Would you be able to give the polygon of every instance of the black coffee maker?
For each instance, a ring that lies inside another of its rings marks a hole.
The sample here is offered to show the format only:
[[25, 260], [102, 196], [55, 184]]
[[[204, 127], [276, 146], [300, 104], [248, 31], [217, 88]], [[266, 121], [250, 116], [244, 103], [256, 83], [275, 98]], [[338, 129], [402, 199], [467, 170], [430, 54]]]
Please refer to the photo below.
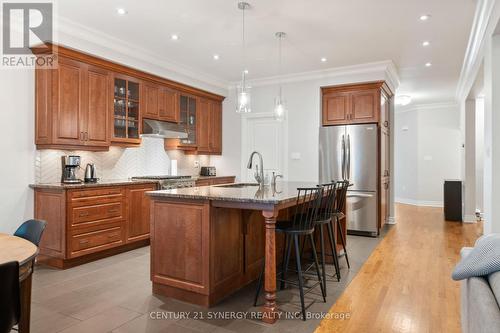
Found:
[[61, 156], [62, 162], [62, 173], [61, 182], [64, 183], [74, 184], [75, 183], [81, 183], [83, 180], [76, 178], [76, 172], [80, 167], [80, 163], [81, 159], [80, 156], [72, 155]]

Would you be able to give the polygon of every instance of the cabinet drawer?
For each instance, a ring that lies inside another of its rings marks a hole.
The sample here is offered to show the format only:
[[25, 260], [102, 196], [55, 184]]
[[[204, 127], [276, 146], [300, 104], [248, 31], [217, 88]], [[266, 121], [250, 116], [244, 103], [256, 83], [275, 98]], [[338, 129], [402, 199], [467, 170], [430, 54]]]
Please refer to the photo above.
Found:
[[117, 202], [113, 203], [110, 203], [88, 206], [77, 207], [72, 209], [72, 225], [76, 225], [82, 223], [99, 220], [114, 218], [122, 218], [124, 215], [124, 207], [122, 202]]
[[87, 253], [92, 252], [103, 249], [105, 246], [106, 248], [113, 247], [119, 245], [123, 243], [123, 231], [120, 226], [115, 227], [99, 231], [91, 232], [78, 235], [72, 236], [71, 241], [71, 252], [72, 256], [82, 255]]
[[124, 196], [125, 189], [121, 187], [113, 187], [109, 188], [96, 188], [81, 190], [69, 190], [69, 199], [75, 200], [86, 198], [92, 198], [97, 199], [101, 197], [118, 196]]

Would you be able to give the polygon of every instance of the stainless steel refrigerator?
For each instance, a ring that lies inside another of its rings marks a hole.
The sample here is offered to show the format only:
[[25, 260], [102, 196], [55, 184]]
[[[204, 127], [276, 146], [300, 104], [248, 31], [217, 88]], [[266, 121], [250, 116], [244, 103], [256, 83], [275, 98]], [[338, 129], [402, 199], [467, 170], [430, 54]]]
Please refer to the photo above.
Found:
[[326, 183], [335, 180], [349, 180], [352, 185], [347, 192], [346, 208], [347, 212], [347, 229], [349, 233], [373, 236], [378, 236], [378, 176], [378, 130], [376, 124], [364, 124], [360, 125], [320, 127], [319, 148], [319, 174], [321, 183]]

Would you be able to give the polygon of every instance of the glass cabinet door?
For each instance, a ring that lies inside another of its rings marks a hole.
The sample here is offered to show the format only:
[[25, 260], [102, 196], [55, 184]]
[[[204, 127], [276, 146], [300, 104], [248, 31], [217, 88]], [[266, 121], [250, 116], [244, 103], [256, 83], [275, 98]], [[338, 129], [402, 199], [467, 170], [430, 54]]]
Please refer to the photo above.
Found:
[[140, 88], [139, 83], [120, 78], [115, 78], [114, 83], [114, 117], [113, 122], [114, 126], [113, 133], [113, 138], [118, 140], [116, 141], [124, 141], [137, 142], [139, 139], [139, 90]]
[[181, 124], [183, 124], [188, 134], [188, 139], [182, 139], [180, 143], [187, 145], [194, 145], [197, 143], [196, 134], [196, 124], [197, 120], [196, 118], [197, 102], [196, 98], [187, 96], [182, 96], [181, 94], [180, 99], [180, 114]]

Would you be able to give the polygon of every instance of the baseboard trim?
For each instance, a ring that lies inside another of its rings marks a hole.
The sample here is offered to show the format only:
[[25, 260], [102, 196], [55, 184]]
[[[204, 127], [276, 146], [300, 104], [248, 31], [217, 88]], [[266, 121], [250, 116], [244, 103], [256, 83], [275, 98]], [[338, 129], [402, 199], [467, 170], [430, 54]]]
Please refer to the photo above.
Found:
[[405, 204], [417, 206], [433, 207], [442, 208], [443, 206], [443, 202], [441, 201], [430, 201], [418, 200], [403, 198], [395, 198], [395, 202]]
[[393, 225], [397, 223], [395, 217], [390, 216], [390, 218], [389, 216], [386, 222], [386, 224]]
[[465, 215], [463, 218], [463, 222], [466, 223], [477, 223], [477, 219], [476, 215]]

